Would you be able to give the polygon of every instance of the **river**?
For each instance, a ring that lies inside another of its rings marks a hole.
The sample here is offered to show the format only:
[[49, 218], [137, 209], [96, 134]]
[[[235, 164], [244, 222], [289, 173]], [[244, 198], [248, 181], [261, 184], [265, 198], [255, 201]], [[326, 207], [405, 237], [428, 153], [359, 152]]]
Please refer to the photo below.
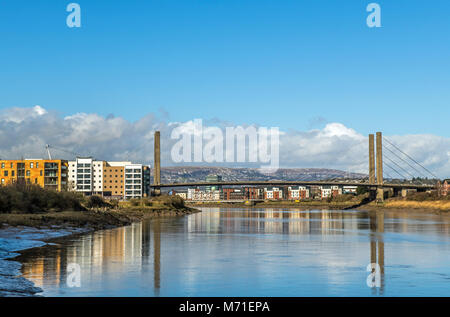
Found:
[[[57, 240], [54, 244], [26, 251], [18, 260], [23, 263], [22, 274], [44, 290], [43, 296], [450, 296], [450, 216], [429, 213], [392, 211], [380, 212], [352, 211], [305, 211], [270, 208], [259, 209], [203, 208], [202, 212], [184, 217], [148, 220], [125, 227], [85, 234]], [[373, 262], [374, 274], [369, 278], [367, 268]]]

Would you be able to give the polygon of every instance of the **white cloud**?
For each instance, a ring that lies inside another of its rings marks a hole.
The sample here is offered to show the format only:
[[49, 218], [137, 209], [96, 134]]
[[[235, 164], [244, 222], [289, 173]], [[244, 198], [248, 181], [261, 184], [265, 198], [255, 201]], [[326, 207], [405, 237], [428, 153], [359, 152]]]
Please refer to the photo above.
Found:
[[33, 119], [46, 114], [47, 112], [45, 109], [38, 105], [33, 106], [35, 107], [28, 108], [24, 108], [14, 107], [4, 110], [0, 115], [0, 121], [19, 123], [24, 121], [28, 119]]
[[[194, 121], [180, 122], [167, 122], [153, 114], [146, 115], [137, 121], [131, 122], [121, 117], [108, 116], [104, 117], [94, 113], [78, 113], [64, 117], [52, 111], [48, 111], [40, 106], [36, 106], [29, 108], [10, 108], [0, 111], [0, 158], [46, 157], [45, 143], [82, 155], [90, 155], [98, 159], [115, 160], [130, 160], [149, 164], [153, 163], [153, 133], [157, 130], [161, 130], [162, 154], [163, 165], [175, 165], [171, 160], [170, 149], [177, 140], [170, 140], [171, 131], [178, 126], [191, 131]], [[368, 149], [366, 136], [340, 123], [328, 123], [324, 128], [307, 131], [280, 131], [280, 167], [316, 167], [340, 169], [355, 172], [367, 173]], [[401, 135], [387, 136], [387, 138], [439, 176], [444, 177], [450, 176], [450, 139], [434, 135], [425, 134], [423, 135]], [[203, 121], [203, 128], [217, 126], [222, 129], [231, 124], [216, 119], [212, 121]], [[73, 158], [71, 154], [53, 149], [53, 156], [69, 159]], [[396, 159], [392, 154], [385, 150], [385, 154]], [[386, 169], [389, 174], [396, 176], [394, 172]], [[247, 165], [257, 167], [262, 164]]]

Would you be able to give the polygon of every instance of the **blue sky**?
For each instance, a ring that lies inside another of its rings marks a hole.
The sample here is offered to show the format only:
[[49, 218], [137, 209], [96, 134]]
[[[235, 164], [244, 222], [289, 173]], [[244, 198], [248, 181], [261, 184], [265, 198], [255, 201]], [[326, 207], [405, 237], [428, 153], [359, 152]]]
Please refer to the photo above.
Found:
[[78, 0], [82, 10], [82, 29], [71, 29], [66, 26], [66, 6], [72, 1], [54, 0], [27, 1], [17, 0], [1, 0], [0, 5], [0, 108], [42, 106], [65, 115], [82, 112], [121, 116], [128, 120], [137, 120], [146, 114], [161, 111], [168, 114], [170, 121], [185, 121], [197, 118], [210, 119], [215, 118], [239, 124], [246, 123], [300, 130], [322, 127], [326, 122], [339, 122], [364, 134], [380, 130], [387, 134], [432, 134], [449, 137], [450, 63], [450, 1], [443, 0], [425, 1], [412, 0], [378, 1], [382, 10], [382, 28], [367, 28], [365, 7], [372, 1], [350, 0], [289, 1], [285, 0], [186, 0], [134, 1]]

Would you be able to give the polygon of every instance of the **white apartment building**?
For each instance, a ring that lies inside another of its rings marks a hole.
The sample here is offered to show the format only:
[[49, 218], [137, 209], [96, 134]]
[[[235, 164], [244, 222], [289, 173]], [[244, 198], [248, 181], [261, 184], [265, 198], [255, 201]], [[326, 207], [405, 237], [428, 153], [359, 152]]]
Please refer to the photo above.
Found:
[[220, 191], [218, 190], [207, 191], [203, 191], [196, 189], [188, 189], [188, 192], [186, 196], [188, 200], [197, 201], [216, 201], [220, 200]]
[[69, 189], [76, 191], [82, 192], [86, 194], [89, 194], [93, 192], [93, 159], [88, 157], [84, 158], [80, 157], [73, 161], [69, 161], [69, 171], [68, 175]]
[[343, 189], [342, 190], [344, 194], [357, 194], [357, 188], [359, 187], [355, 186], [343, 186]]
[[338, 186], [334, 185], [335, 186], [322, 186], [320, 187], [321, 191], [321, 197], [322, 199], [334, 196], [341, 195], [342, 193], [342, 188]]
[[106, 161], [97, 161], [92, 158], [88, 157], [84, 158], [79, 156], [75, 161], [69, 161], [69, 170], [68, 174], [69, 190], [77, 191], [85, 193], [87, 195], [93, 194], [97, 194], [102, 195], [103, 191], [103, 171]]
[[288, 195], [287, 199], [292, 200], [296, 200], [305, 199], [309, 198], [309, 189], [308, 189], [304, 186], [299, 186], [298, 188], [288, 187]]
[[187, 194], [187, 200], [192, 200], [195, 192], [196, 190], [197, 189], [189, 188], [188, 187]]
[[279, 200], [283, 198], [283, 190], [282, 190], [278, 188], [274, 187], [270, 190], [264, 187], [264, 199], [272, 199]]
[[330, 186], [321, 186], [320, 191], [321, 189], [321, 198], [324, 199], [332, 196], [332, 190]]
[[125, 184], [124, 197], [125, 199], [138, 198], [143, 197], [143, 168], [142, 164], [126, 164], [125, 167]]

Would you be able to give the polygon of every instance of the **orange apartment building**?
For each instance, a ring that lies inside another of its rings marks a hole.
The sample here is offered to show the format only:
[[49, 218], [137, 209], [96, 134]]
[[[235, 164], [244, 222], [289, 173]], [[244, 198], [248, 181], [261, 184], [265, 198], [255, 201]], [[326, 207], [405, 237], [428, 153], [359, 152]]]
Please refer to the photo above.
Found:
[[103, 173], [103, 196], [110, 196], [113, 198], [123, 198], [124, 194], [124, 166], [112, 166], [108, 164], [104, 160]]
[[68, 174], [68, 161], [64, 160], [25, 159], [21, 160], [0, 160], [0, 175], [1, 185], [6, 185], [23, 181], [29, 184], [36, 184], [44, 188], [57, 190], [58, 191], [67, 190]]

